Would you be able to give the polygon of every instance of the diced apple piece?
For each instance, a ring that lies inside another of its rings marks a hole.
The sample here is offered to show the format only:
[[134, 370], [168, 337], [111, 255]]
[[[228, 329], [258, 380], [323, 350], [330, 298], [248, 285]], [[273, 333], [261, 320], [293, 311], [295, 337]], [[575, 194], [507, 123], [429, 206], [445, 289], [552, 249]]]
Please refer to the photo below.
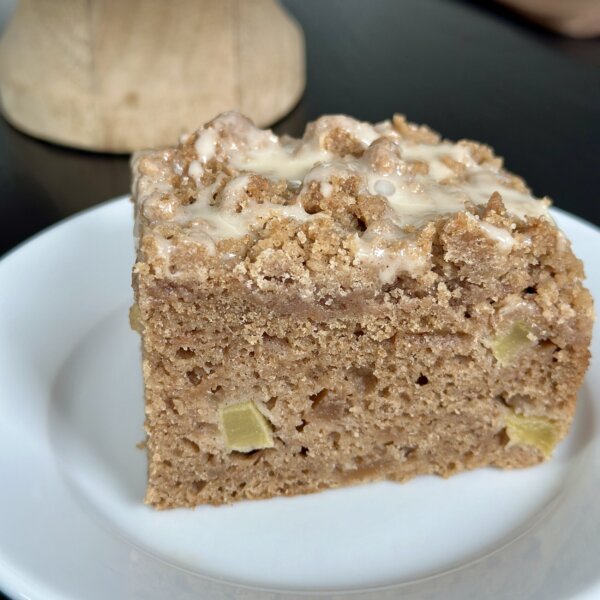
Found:
[[535, 447], [543, 453], [546, 458], [550, 457], [554, 448], [560, 439], [560, 429], [557, 423], [549, 419], [542, 417], [518, 415], [514, 413], [509, 413], [506, 417], [506, 432], [511, 443], [516, 444], [522, 444]]
[[271, 426], [252, 401], [248, 401], [227, 406], [220, 411], [221, 429], [225, 439], [225, 445], [228, 450], [243, 452], [248, 452], [259, 449], [274, 447]]
[[129, 312], [129, 320], [130, 328], [134, 331], [141, 334], [143, 328], [141, 314], [139, 306], [136, 302], [130, 307]]
[[519, 353], [526, 348], [532, 346], [535, 342], [535, 337], [530, 328], [521, 322], [515, 322], [508, 333], [504, 335], [496, 337], [492, 342], [492, 351], [495, 357], [502, 366], [506, 366], [510, 364]]

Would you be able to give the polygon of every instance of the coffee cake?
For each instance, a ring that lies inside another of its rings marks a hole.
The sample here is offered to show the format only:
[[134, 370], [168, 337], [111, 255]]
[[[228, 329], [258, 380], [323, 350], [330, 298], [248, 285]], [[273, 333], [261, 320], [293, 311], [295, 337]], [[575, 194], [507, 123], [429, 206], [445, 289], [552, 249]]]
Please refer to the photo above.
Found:
[[592, 315], [591, 297], [582, 284], [583, 267], [548, 213], [549, 200], [534, 198], [522, 179], [506, 171], [489, 147], [469, 141], [449, 142], [428, 128], [409, 123], [401, 116], [373, 125], [342, 116], [325, 116], [308, 125], [301, 140], [262, 131], [238, 113], [223, 113], [174, 147], [138, 153], [133, 160], [137, 255], [133, 279], [135, 298], [130, 320], [142, 336], [149, 476], [146, 501], [158, 508], [226, 503], [242, 499], [298, 494], [378, 479], [403, 481], [421, 473], [445, 476], [482, 466], [525, 467], [547, 459], [568, 430], [575, 410], [576, 394], [588, 363]]

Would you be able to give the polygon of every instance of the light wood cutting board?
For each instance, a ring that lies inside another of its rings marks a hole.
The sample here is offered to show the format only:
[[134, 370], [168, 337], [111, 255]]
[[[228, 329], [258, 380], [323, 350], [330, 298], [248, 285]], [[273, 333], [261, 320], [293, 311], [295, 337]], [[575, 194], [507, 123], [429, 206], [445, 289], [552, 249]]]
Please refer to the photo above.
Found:
[[305, 84], [304, 41], [301, 29], [275, 0], [21, 0], [0, 44], [0, 94], [4, 115], [15, 127], [45, 140], [86, 149], [110, 152], [127, 152], [146, 147], [173, 144], [182, 131], [193, 129], [224, 110], [239, 109], [261, 126], [271, 124], [289, 111], [301, 96]]

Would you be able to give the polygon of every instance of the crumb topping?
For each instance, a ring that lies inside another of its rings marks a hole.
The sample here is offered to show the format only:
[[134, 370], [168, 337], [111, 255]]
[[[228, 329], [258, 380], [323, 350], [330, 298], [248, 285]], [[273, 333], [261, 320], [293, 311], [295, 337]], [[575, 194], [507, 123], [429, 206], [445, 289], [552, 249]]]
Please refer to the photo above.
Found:
[[[302, 247], [312, 237], [313, 255], [316, 246], [325, 260], [335, 254], [349, 265], [368, 266], [377, 273], [381, 284], [391, 283], [400, 272], [419, 277], [430, 269], [431, 224], [441, 218], [465, 211], [473, 226], [494, 243], [499, 254], [508, 254], [516, 242], [509, 227], [485, 218], [490, 206], [497, 208], [497, 213], [518, 220], [546, 216], [550, 200], [534, 198], [522, 180], [502, 169], [502, 162], [487, 146], [464, 140], [454, 143], [443, 139], [427, 127], [411, 124], [399, 115], [374, 125], [343, 116], [324, 116], [308, 125], [302, 139], [275, 136], [270, 130], [260, 130], [238, 112], [224, 113], [194, 133], [183, 135], [177, 148], [139, 153], [134, 159], [137, 217], [152, 229], [157, 250], [163, 254], [167, 265], [173, 238], [198, 246], [210, 256], [244, 257], [265, 249], [265, 237], [285, 238], [288, 248], [291, 241]], [[282, 249], [271, 243], [270, 255]]]

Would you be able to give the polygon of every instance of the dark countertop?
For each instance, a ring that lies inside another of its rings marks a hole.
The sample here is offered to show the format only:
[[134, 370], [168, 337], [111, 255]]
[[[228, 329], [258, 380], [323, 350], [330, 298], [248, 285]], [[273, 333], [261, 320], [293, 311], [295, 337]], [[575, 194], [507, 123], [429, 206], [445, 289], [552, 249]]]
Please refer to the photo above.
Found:
[[[483, 3], [452, 0], [375, 0], [366, 5], [360, 0], [284, 0], [305, 29], [307, 44], [307, 89], [298, 107], [274, 128], [279, 133], [301, 134], [305, 121], [324, 113], [343, 112], [366, 120], [380, 120], [402, 111], [412, 120], [427, 123], [449, 138], [467, 137], [491, 144], [505, 159], [507, 167], [525, 178], [537, 196], [550, 195], [556, 205], [600, 225], [600, 40], [580, 41], [568, 40], [529, 25], [499, 8], [492, 11]], [[77, 151], [38, 141], [17, 131], [0, 118], [0, 185], [1, 189], [0, 254], [54, 222], [94, 204], [129, 191], [128, 157], [121, 155], [104, 155]]]
[[[585, 41], [569, 40], [547, 32], [483, 1], [425, 0], [283, 0], [305, 29], [307, 48], [307, 87], [303, 99], [291, 114], [274, 127], [277, 133], [301, 134], [305, 122], [323, 113], [345, 113], [367, 120], [381, 120], [401, 111], [414, 121], [427, 123], [449, 138], [469, 137], [490, 144], [505, 158], [507, 167], [525, 178], [537, 196], [549, 195], [557, 206], [600, 225], [600, 39]], [[0, 118], [0, 210], [0, 255], [60, 219], [129, 190], [128, 157], [75, 151], [39, 141], [20, 133]]]

